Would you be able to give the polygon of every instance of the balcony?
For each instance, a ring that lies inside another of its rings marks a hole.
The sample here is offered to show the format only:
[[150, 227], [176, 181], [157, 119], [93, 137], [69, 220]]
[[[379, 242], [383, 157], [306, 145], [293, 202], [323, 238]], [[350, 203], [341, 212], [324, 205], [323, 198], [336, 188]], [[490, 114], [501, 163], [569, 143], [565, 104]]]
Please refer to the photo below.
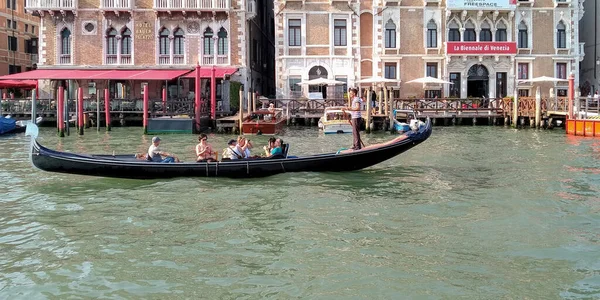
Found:
[[130, 11], [134, 8], [133, 7], [134, 0], [101, 0], [100, 5], [100, 10], [105, 11], [114, 11], [117, 15], [119, 12], [126, 11]]
[[56, 12], [60, 12], [62, 15], [66, 11], [72, 11], [74, 14], [77, 9], [78, 4], [78, 0], [26, 0], [26, 7], [25, 7], [27, 11], [37, 12], [41, 14], [47, 12], [52, 15]]
[[107, 54], [105, 58], [105, 64], [109, 65], [113, 65], [117, 64], [118, 58], [116, 54]]
[[68, 65], [72, 64], [71, 55], [69, 54], [62, 54], [60, 55], [59, 56], [59, 60], [58, 64], [63, 65]]
[[153, 9], [157, 11], [195, 11], [199, 12], [204, 11], [228, 11], [230, 8], [230, 0], [154, 0]]
[[164, 55], [159, 55], [158, 60], [158, 64], [161, 65], [181, 65], [185, 64], [185, 56], [183, 55], [176, 54], [172, 55], [166, 54]]

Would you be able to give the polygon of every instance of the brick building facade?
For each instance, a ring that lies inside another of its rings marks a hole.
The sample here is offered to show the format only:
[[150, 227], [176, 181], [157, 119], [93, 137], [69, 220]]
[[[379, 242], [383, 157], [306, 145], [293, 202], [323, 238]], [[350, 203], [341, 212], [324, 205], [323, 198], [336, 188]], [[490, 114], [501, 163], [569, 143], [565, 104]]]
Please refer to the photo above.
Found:
[[[223, 102], [223, 110], [228, 110], [229, 82], [236, 81], [245, 84], [252, 81], [252, 74], [248, 67], [248, 43], [245, 38], [249, 33], [248, 21], [256, 15], [249, 9], [253, 0], [77, 0], [62, 0], [54, 2], [39, 0], [27, 0], [27, 10], [41, 18], [40, 52], [39, 69], [140, 69], [144, 68], [161, 69], [191, 69], [198, 64], [203, 68], [236, 67], [238, 71], [217, 81], [217, 95]], [[109, 88], [113, 98], [140, 98], [143, 82], [111, 81]], [[178, 87], [177, 81], [167, 83], [169, 96], [185, 97], [186, 92], [194, 90], [193, 80], [181, 80]], [[106, 88], [105, 81], [96, 82], [81, 80], [74, 83], [84, 87], [84, 97], [93, 96], [94, 90]], [[147, 82], [152, 96], [158, 97], [166, 82]], [[40, 85], [44, 92], [53, 93], [59, 81], [45, 81], [45, 85]], [[209, 81], [203, 78], [201, 91], [205, 94], [209, 92]]]
[[0, 76], [27, 71], [34, 68], [38, 61], [37, 49], [39, 26], [39, 18], [25, 13], [24, 5], [24, 1], [10, 0], [0, 2]]
[[[294, 1], [276, 1], [276, 60], [278, 97], [289, 97], [299, 93], [307, 94], [309, 88], [296, 86], [296, 82], [317, 76], [345, 81], [353, 87], [359, 79], [375, 76], [397, 79], [399, 84], [386, 84], [397, 89], [396, 97], [432, 97], [436, 96], [469, 97], [497, 97], [512, 96], [517, 89], [520, 95], [531, 95], [535, 93], [533, 84], [523, 81], [536, 77], [545, 76], [566, 78], [571, 72], [575, 74], [578, 85], [579, 63], [583, 56], [583, 48], [579, 41], [578, 23], [584, 12], [577, 3], [563, 0], [491, 0], [483, 1], [495, 8], [469, 8], [473, 1], [409, 0], [396, 1], [384, 0], [360, 1], [355, 0], [337, 1], [314, 0]], [[412, 84], [406, 82], [426, 75], [453, 82], [453, 85]], [[543, 94], [548, 94], [553, 87], [558, 95], [565, 95], [567, 81], [555, 83], [540, 83]], [[314, 74], [314, 70], [321, 70], [319, 75]]]

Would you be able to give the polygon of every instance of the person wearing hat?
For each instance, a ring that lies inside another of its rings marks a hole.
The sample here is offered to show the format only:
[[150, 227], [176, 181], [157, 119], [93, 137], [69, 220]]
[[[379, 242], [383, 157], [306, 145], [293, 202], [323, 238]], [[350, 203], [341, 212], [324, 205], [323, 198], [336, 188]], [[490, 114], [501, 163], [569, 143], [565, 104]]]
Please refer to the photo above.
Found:
[[231, 139], [228, 143], [228, 147], [224, 152], [224, 158], [228, 158], [232, 160], [235, 160], [244, 158], [242, 153], [240, 152], [238, 147], [237, 142], [235, 139]]
[[151, 144], [148, 150], [148, 160], [150, 160], [154, 162], [171, 163], [175, 162], [179, 162], [179, 159], [173, 155], [167, 152], [162, 151], [159, 146], [161, 141], [161, 139], [157, 136], [156, 136], [152, 138], [152, 146]]

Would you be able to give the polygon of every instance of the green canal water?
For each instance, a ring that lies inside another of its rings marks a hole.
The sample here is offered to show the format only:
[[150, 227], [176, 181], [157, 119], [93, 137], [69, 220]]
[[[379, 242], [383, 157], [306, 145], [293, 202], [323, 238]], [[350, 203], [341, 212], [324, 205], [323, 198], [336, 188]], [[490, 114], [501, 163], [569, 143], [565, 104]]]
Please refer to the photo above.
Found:
[[[293, 299], [600, 299], [600, 140], [565, 136], [562, 130], [544, 131], [483, 127], [435, 127], [430, 140], [402, 155], [371, 168], [351, 173], [299, 173], [244, 180], [191, 178], [147, 181], [101, 178], [44, 172], [34, 168], [28, 160], [28, 138], [21, 134], [0, 137], [0, 299]], [[54, 149], [87, 153], [129, 153], [146, 151], [151, 137], [142, 136], [140, 128], [116, 128], [110, 133], [87, 132], [83, 137], [56, 138], [55, 129], [41, 128], [41, 143]], [[315, 128], [291, 129], [283, 135], [294, 155], [330, 151], [351, 145], [351, 135], [323, 136]], [[192, 158], [196, 135], [162, 135], [164, 149], [188, 160]], [[223, 149], [230, 135], [211, 135], [208, 140], [218, 149]], [[390, 135], [381, 133], [366, 136], [367, 144], [390, 139]], [[253, 141], [261, 147], [269, 137], [255, 137]]]

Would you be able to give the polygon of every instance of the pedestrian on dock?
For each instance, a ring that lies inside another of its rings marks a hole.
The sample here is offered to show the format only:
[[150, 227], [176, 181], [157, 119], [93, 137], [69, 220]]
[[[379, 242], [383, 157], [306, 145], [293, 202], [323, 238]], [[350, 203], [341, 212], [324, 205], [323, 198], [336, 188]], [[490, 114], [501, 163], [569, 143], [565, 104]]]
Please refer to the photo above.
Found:
[[358, 90], [355, 88], [349, 88], [349, 96], [352, 100], [351, 107], [347, 108], [343, 108], [342, 111], [345, 115], [346, 110], [351, 111], [351, 120], [350, 122], [352, 126], [353, 138], [353, 145], [352, 150], [358, 150], [362, 148], [362, 141], [360, 137], [360, 127], [362, 118], [361, 113], [361, 107], [363, 102], [358, 95]]

